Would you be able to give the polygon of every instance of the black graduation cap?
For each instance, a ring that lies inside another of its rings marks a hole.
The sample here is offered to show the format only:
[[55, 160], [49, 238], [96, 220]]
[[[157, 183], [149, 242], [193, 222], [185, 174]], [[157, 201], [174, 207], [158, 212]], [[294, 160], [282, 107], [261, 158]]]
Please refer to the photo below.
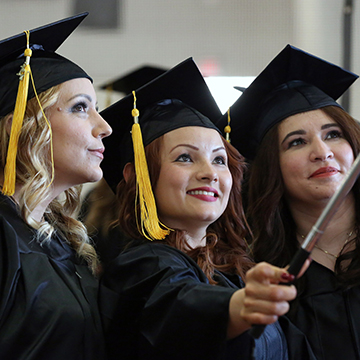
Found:
[[[336, 101], [358, 77], [358, 76], [337, 66], [303, 51], [288, 44], [256, 78], [244, 92], [240, 98], [230, 107], [230, 121], [231, 131], [230, 136], [231, 142], [239, 151], [243, 155], [250, 160], [255, 157], [257, 148], [267, 131], [278, 122], [292, 115], [299, 113], [322, 108], [331, 105], [341, 107]], [[228, 123], [228, 116], [226, 112], [216, 123], [222, 131]]]
[[156, 205], [148, 172], [144, 147], [157, 138], [170, 131], [187, 126], [199, 126], [214, 129], [219, 131], [211, 120], [215, 121], [221, 113], [206, 84], [204, 79], [193, 60], [189, 58], [183, 62], [146, 84], [108, 108], [101, 112], [102, 117], [113, 127], [113, 135], [104, 143], [106, 150], [106, 155], [102, 163], [103, 175], [113, 191], [123, 176], [123, 168], [127, 162], [134, 161], [136, 177], [137, 194], [136, 201], [140, 210], [140, 215], [136, 209], [137, 220], [139, 232], [149, 240], [157, 240], [164, 239], [172, 231], [158, 220]]
[[18, 145], [17, 140], [21, 131], [27, 100], [44, 91], [54, 86], [75, 78], [85, 78], [92, 79], [80, 67], [69, 60], [55, 53], [55, 51], [75, 29], [89, 13], [85, 13], [71, 17], [34, 29], [0, 41], [0, 117], [13, 112], [12, 122], [4, 174], [4, 183], [1, 191], [6, 195], [13, 195], [15, 190], [16, 174], [16, 160]]
[[[193, 59], [189, 58], [181, 63], [135, 91], [136, 99], [136, 108], [140, 111], [139, 120], [144, 146], [166, 133], [181, 127], [192, 126], [199, 126], [217, 129], [213, 122], [220, 117], [221, 113], [205, 81]], [[104, 145], [106, 149], [106, 154], [101, 165], [105, 179], [114, 190], [123, 176], [123, 168], [126, 163], [133, 160], [133, 146], [131, 136], [131, 132], [134, 121], [132, 110], [134, 106], [134, 94], [129, 94], [99, 114], [109, 123], [113, 130], [112, 135], [104, 140]]]
[[103, 89], [120, 92], [126, 94], [130, 94], [134, 90], [139, 88], [150, 81], [166, 72], [167, 69], [149, 65], [144, 65], [137, 68], [114, 80], [109, 81], [103, 85], [100, 86], [100, 89]]
[[[29, 31], [29, 47], [32, 51], [32, 55], [30, 59], [30, 65], [36, 89], [38, 94], [54, 86], [75, 78], [87, 78], [93, 80], [80, 67], [69, 60], [61, 56], [55, 52], [68, 37], [78, 26], [89, 13], [83, 13], [78, 15], [66, 18]], [[6, 115], [14, 110], [19, 82], [19, 71], [25, 60], [24, 53], [27, 46], [27, 38], [25, 32], [0, 41], [0, 116]], [[28, 100], [34, 96], [34, 91], [30, 80]]]
[[239, 91], [244, 92], [246, 89], [246, 87], [234, 86], [234, 90], [235, 89]]

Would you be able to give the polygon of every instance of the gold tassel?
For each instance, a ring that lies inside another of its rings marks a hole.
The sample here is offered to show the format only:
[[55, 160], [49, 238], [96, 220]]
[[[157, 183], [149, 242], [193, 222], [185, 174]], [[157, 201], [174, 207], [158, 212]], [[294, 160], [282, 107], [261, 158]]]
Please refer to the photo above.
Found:
[[133, 91], [134, 101], [134, 107], [132, 111], [132, 115], [134, 118], [134, 123], [132, 127], [132, 137], [134, 152], [134, 159], [137, 187], [137, 196], [135, 202], [139, 201], [140, 209], [140, 227], [138, 223], [139, 230], [148, 240], [157, 240], [164, 239], [170, 232], [172, 230], [161, 223], [158, 218], [155, 200], [149, 176], [142, 136], [140, 126], [138, 120], [139, 112], [136, 106], [136, 100], [135, 91]]
[[226, 138], [226, 140], [229, 144], [231, 142], [230, 137], [231, 128], [230, 125], [231, 118], [230, 117], [230, 107], [227, 112], [228, 116], [228, 124], [224, 129], [225, 134]]
[[28, 94], [30, 67], [30, 58], [32, 54], [32, 51], [29, 47], [29, 31], [25, 31], [27, 42], [27, 47], [24, 53], [26, 59], [24, 63], [21, 67], [20, 71], [17, 75], [19, 76], [19, 85], [18, 90], [12, 122], [10, 137], [7, 154], [7, 158], [4, 173], [4, 182], [2, 191], [4, 195], [12, 196], [15, 192], [16, 172], [16, 160], [19, 136], [23, 122], [27, 101]]
[[33, 75], [30, 68], [30, 75], [35, 96], [36, 99], [40, 109], [49, 129], [50, 135], [50, 150], [51, 164], [51, 168], [52, 172], [51, 179], [48, 185], [46, 186], [48, 187], [53, 183], [55, 171], [54, 166], [53, 144], [53, 140], [51, 124], [50, 123], [46, 116], [43, 108], [37, 93], [33, 77]]

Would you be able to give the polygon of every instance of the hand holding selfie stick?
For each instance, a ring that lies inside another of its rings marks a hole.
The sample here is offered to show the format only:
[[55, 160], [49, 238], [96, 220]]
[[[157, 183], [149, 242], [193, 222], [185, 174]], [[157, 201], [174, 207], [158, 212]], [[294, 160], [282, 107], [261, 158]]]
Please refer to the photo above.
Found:
[[[314, 247], [324, 232], [326, 227], [331, 219], [338, 209], [340, 205], [351, 189], [357, 178], [360, 172], [360, 155], [358, 155], [343, 181], [328, 203], [315, 224], [310, 231], [299, 249], [291, 261], [287, 271], [296, 277], [299, 273]], [[256, 339], [260, 337], [267, 325], [253, 325], [249, 332], [252, 337]]]

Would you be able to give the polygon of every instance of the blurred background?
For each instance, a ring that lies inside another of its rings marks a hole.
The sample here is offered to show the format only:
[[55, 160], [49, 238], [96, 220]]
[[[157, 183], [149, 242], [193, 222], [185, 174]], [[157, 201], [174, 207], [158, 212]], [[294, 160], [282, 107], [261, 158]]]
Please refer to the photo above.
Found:
[[[88, 10], [90, 14], [81, 26], [57, 52], [76, 62], [92, 76], [96, 87], [124, 75], [142, 65], [152, 65], [169, 69], [188, 57], [193, 57], [203, 74], [214, 81], [220, 77], [234, 77], [224, 88], [216, 82], [210, 87], [212, 91], [217, 90], [216, 101], [222, 93], [227, 103], [218, 103], [223, 112], [241, 94], [235, 90], [235, 95], [225, 95], [225, 90], [233, 85], [246, 86], [288, 43], [360, 74], [360, 5], [358, 1], [342, 0], [0, 0], [0, 40], [27, 30]], [[348, 99], [342, 99], [351, 115], [360, 120], [360, 79], [352, 86]], [[98, 90], [99, 110], [106, 106], [107, 96], [105, 90]], [[112, 94], [111, 102], [115, 101], [124, 94]]]

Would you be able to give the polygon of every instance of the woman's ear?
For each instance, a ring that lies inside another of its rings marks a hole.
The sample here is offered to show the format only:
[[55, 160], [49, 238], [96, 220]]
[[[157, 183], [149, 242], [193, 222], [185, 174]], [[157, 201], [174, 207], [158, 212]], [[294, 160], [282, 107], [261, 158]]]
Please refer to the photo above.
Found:
[[129, 162], [124, 167], [123, 171], [123, 175], [125, 182], [129, 182], [128, 181], [133, 174], [135, 173], [134, 164]]
[[6, 121], [5, 128], [8, 136], [10, 136], [12, 123], [13, 117], [13, 115], [8, 116], [5, 120]]

